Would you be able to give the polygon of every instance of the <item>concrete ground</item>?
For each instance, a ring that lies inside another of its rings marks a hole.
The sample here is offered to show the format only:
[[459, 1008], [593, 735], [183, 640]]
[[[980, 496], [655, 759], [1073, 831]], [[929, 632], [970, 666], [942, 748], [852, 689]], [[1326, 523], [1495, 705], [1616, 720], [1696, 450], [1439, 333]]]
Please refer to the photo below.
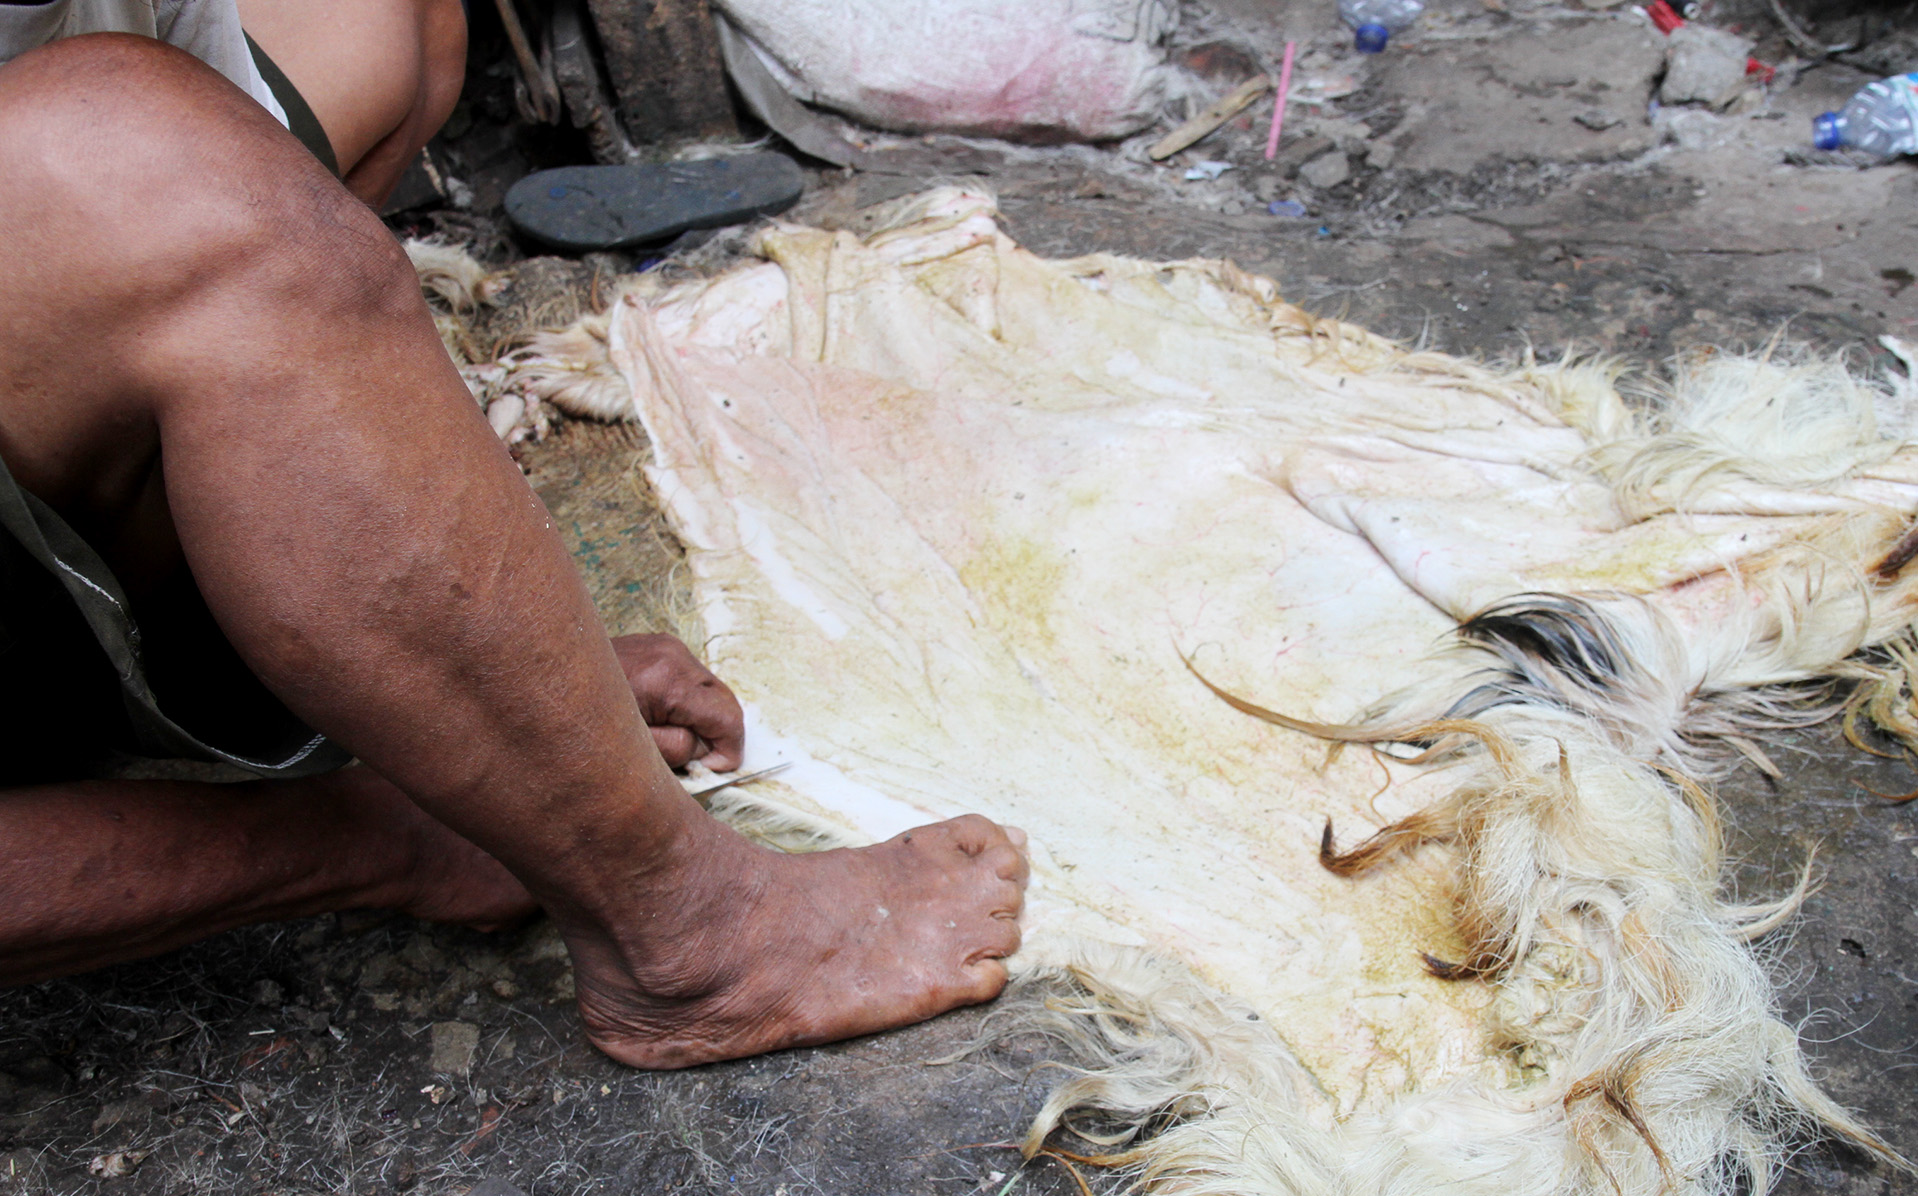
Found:
[[[1527, 0], [1437, 0], [1418, 31], [1375, 60], [1346, 53], [1329, 5], [1217, 0], [1192, 19], [1191, 61], [1222, 73], [1273, 64], [1284, 37], [1300, 41], [1299, 85], [1327, 103], [1293, 108], [1285, 152], [1267, 164], [1254, 119], [1227, 127], [1167, 169], [1092, 150], [1012, 151], [977, 143], [932, 142], [936, 161], [891, 173], [818, 175], [797, 214], [822, 223], [854, 223], [861, 207], [947, 177], [996, 189], [1012, 236], [1039, 252], [1229, 257], [1310, 308], [1459, 354], [1606, 352], [1647, 370], [1694, 344], [1761, 346], [1777, 334], [1868, 370], [1888, 365], [1879, 335], [1918, 336], [1918, 172], [1909, 161], [1871, 167], [1807, 150], [1809, 119], [1866, 81], [1862, 68], [1823, 58], [1732, 101], [1730, 112], [1649, 106], [1664, 59], [1660, 35], [1616, 7], [1589, 10]], [[989, 1015], [975, 1010], [871, 1040], [662, 1076], [626, 1072], [595, 1055], [576, 1034], [563, 955], [543, 927], [492, 938], [371, 916], [247, 929], [152, 962], [0, 995], [0, 1192], [458, 1192], [489, 1176], [542, 1196], [598, 1191], [789, 1193], [1079, 1193], [1079, 1180], [1056, 1158], [1021, 1169], [1011, 1147], [1044, 1091], [1037, 1044], [1016, 1040], [934, 1067], [980, 1033]], [[1918, 809], [1872, 795], [1918, 788], [1918, 769], [1860, 753], [1825, 728], [1768, 742], [1782, 781], [1742, 766], [1718, 788], [1731, 822], [1736, 891], [1757, 898], [1784, 892], [1813, 848], [1820, 886], [1772, 951], [1782, 1007], [1804, 1030], [1827, 1088], [1908, 1153], [1918, 1154], [1918, 949]], [[674, 547], [633, 487], [631, 465], [644, 444], [631, 429], [571, 424], [521, 453], [530, 478], [572, 543], [612, 631], [669, 625]], [[502, 177], [559, 152], [535, 136], [470, 116], [445, 153], [475, 189], [475, 211], [411, 214], [410, 225], [478, 235], [494, 255], [518, 256], [490, 214]], [[1915, 1182], [1839, 1149], [1815, 1148], [1797, 1156], [1780, 1192], [1918, 1193]], [[592, 294], [592, 269], [543, 258], [520, 264], [516, 303], [562, 317]], [[1746, 28], [1770, 63], [1789, 51], [1770, 16], [1725, 3], [1709, 19]], [[1873, 14], [1833, 17], [1815, 31], [1829, 41], [1872, 33]], [[1202, 159], [1232, 164], [1216, 181], [1183, 182], [1183, 168]], [[1282, 200], [1302, 205], [1305, 216], [1268, 214]], [[1093, 1191], [1112, 1181], [1081, 1167]]]

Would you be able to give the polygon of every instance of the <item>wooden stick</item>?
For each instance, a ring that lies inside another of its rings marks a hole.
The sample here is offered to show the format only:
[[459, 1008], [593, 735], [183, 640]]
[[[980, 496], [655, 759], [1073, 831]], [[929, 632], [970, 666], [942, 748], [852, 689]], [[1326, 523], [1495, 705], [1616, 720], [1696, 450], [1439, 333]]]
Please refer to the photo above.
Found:
[[560, 100], [556, 85], [543, 71], [511, 0], [495, 0], [510, 45], [517, 60], [535, 114], [545, 123], [556, 123], [560, 116]]
[[1233, 91], [1198, 115], [1185, 122], [1149, 148], [1148, 155], [1153, 161], [1160, 161], [1199, 141], [1224, 124], [1272, 86], [1271, 78], [1261, 75], [1245, 81]]

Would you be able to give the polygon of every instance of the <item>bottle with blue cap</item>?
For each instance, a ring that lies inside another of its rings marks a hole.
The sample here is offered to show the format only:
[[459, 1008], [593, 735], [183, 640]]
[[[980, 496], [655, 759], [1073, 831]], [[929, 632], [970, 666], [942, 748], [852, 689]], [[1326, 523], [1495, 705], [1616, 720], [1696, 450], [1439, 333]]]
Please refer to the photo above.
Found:
[[1391, 35], [1411, 26], [1422, 13], [1424, 6], [1423, 0], [1340, 0], [1340, 15], [1344, 22], [1355, 31], [1355, 49], [1363, 53], [1378, 53], [1384, 49]]
[[1887, 158], [1901, 154], [1918, 153], [1918, 71], [1877, 81], [1859, 90], [1840, 111], [1823, 113], [1814, 118], [1813, 137], [1815, 147], [1825, 150], [1844, 148], [1856, 149]]

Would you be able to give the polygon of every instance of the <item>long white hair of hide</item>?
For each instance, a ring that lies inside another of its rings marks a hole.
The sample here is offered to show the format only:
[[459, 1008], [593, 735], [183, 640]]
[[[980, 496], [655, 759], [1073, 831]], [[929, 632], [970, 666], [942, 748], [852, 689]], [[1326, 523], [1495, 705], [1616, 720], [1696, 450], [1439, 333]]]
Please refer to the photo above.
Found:
[[[1619, 395], [1613, 364], [1570, 361], [1544, 368], [1528, 363], [1522, 375], [1555, 402], [1558, 414], [1594, 443], [1588, 460], [1611, 486], [1618, 508], [1632, 522], [1671, 512], [1703, 514], [1757, 510], [1830, 509], [1821, 535], [1778, 551], [1767, 569], [1726, 571], [1745, 596], [1740, 617], [1683, 629], [1653, 604], [1629, 594], [1520, 594], [1497, 602], [1460, 623], [1457, 651], [1490, 656], [1476, 685], [1463, 695], [1409, 690], [1387, 696], [1345, 738], [1374, 742], [1396, 738], [1393, 728], [1440, 718], [1470, 718], [1513, 704], [1582, 715], [1633, 759], [1654, 760], [1697, 777], [1717, 776], [1736, 752], [1775, 778], [1779, 773], [1753, 739], [1757, 733], [1816, 725], [1843, 708], [1862, 713], [1917, 752], [1918, 726], [1909, 698], [1918, 645], [1905, 631], [1912, 615], [1897, 589], [1904, 564], [1918, 552], [1918, 529], [1906, 512], [1833, 496], [1834, 486], [1890, 459], [1902, 445], [1903, 426], [1881, 435], [1876, 412], [1912, 385], [1909, 378], [1874, 386], [1853, 376], [1842, 361], [1774, 348], [1755, 358], [1699, 350], [1676, 359], [1671, 380], [1649, 411], [1632, 411]], [[1869, 567], [1875, 545], [1911, 545]], [[1329, 729], [1282, 718], [1273, 720], [1318, 734]], [[1858, 683], [1849, 696], [1837, 692], [1840, 680]]]
[[418, 239], [410, 239], [403, 243], [403, 248], [414, 268], [423, 291], [437, 300], [453, 313], [468, 314], [480, 306], [493, 304], [506, 284], [506, 276], [490, 270], [462, 247]]
[[1036, 994], [1065, 984], [1078, 998], [1026, 996], [1007, 1027], [1048, 1034], [1075, 1062], [1072, 1078], [1055, 1090], [1026, 1139], [1028, 1155], [1074, 1113], [1094, 1114], [1117, 1128], [1073, 1127], [1114, 1150], [1106, 1157], [1154, 1191], [1191, 1196], [1478, 1193], [1506, 1196], [1674, 1192], [1720, 1195], [1767, 1191], [1780, 1161], [1778, 1145], [1824, 1129], [1890, 1159], [1896, 1154], [1811, 1082], [1793, 1030], [1774, 1015], [1770, 983], [1747, 941], [1788, 917], [1803, 889], [1770, 906], [1736, 907], [1718, 900], [1719, 826], [1710, 798], [1689, 782], [1630, 761], [1580, 718], [1506, 707], [1477, 722], [1450, 721], [1419, 729], [1425, 740], [1463, 734], [1476, 743], [1474, 775], [1444, 801], [1339, 853], [1329, 828], [1322, 860], [1337, 873], [1356, 876], [1414, 850], [1449, 849], [1459, 854], [1462, 883], [1452, 912], [1469, 950], [1461, 960], [1427, 960], [1441, 978], [1492, 980], [1497, 991], [1486, 1029], [1516, 1082], [1497, 1092], [1459, 1082], [1399, 1100], [1387, 1113], [1330, 1127], [1301, 1119], [1295, 1086], [1307, 1081], [1270, 1046], [1241, 1048], [1261, 1027], [1177, 970], [1146, 956], [1109, 948], [1069, 969], [1028, 978]]
[[[1427, 965], [1440, 978], [1488, 981], [1494, 993], [1485, 1031], [1507, 1083], [1453, 1081], [1335, 1125], [1273, 1028], [1173, 963], [1128, 948], [1087, 946], [1072, 966], [1027, 976], [1000, 1018], [1005, 1034], [1039, 1031], [1054, 1040], [1067, 1068], [1025, 1141], [1030, 1155], [1063, 1123], [1103, 1145], [1106, 1161], [1155, 1191], [1190, 1196], [1352, 1196], [1363, 1193], [1517, 1196], [1765, 1192], [1787, 1143], [1828, 1131], [1894, 1161], [1897, 1155], [1814, 1085], [1751, 942], [1789, 917], [1807, 884], [1765, 906], [1722, 900], [1720, 827], [1712, 799], [1692, 779], [1721, 766], [1727, 746], [1766, 764], [1753, 734], [1828, 718], [1843, 704], [1825, 684], [1859, 681], [1851, 705], [1918, 748], [1909, 695], [1918, 658], [1901, 570], [1918, 552], [1872, 560], [1873, 546], [1899, 542], [1907, 518], [1845, 488], [1894, 455], [1907, 429], [1881, 434], [1873, 416], [1887, 396], [1830, 361], [1702, 355], [1683, 360], [1661, 405], [1636, 411], [1617, 395], [1616, 370], [1602, 363], [1524, 364], [1506, 375], [1435, 354], [1407, 354], [1365, 331], [1269, 301], [1249, 283], [1226, 294], [1269, 311], [1275, 337], [1302, 337], [1353, 372], [1399, 371], [1502, 397], [1521, 385], [1587, 438], [1590, 474], [1610, 485], [1625, 521], [1664, 512], [1779, 510], [1827, 516], [1778, 568], [1731, 575], [1744, 614], [1686, 629], [1647, 598], [1607, 594], [1510, 596], [1463, 621], [1448, 651], [1477, 661], [1467, 681], [1388, 695], [1354, 727], [1312, 724], [1217, 690], [1241, 710], [1299, 730], [1455, 770], [1460, 782], [1447, 797], [1343, 850], [1328, 825], [1320, 861], [1353, 879], [1413, 852], [1448, 852], [1457, 881], [1449, 913], [1466, 951]], [[632, 389], [609, 360], [607, 323], [594, 317], [528, 348], [513, 367], [530, 389], [569, 409], [631, 419]], [[734, 812], [778, 835], [804, 834], [804, 816], [747, 806]]]
[[[607, 316], [590, 313], [565, 328], [536, 332], [523, 347], [494, 362], [477, 363], [468, 320], [479, 307], [496, 305], [509, 281], [507, 273], [491, 271], [461, 247], [414, 239], [404, 242], [404, 248], [417, 273], [423, 294], [428, 298], [441, 339], [497, 433], [504, 441], [543, 435], [547, 416], [540, 405], [545, 402], [570, 416], [615, 422], [634, 419], [630, 389], [607, 358]], [[630, 281], [613, 298], [635, 287]]]
[[1676, 359], [1671, 392], [1646, 415], [1630, 421], [1625, 432], [1594, 450], [1593, 461], [1611, 484], [1625, 513], [1639, 519], [1668, 511], [1701, 510], [1710, 504], [1715, 490], [1751, 482], [1805, 490], [1827, 484], [1891, 457], [1901, 441], [1881, 437], [1877, 425], [1878, 388], [1863, 384], [1837, 359], [1774, 360], [1695, 350]]
[[[535, 334], [524, 348], [508, 357], [509, 384], [574, 416], [614, 422], [635, 420], [631, 386], [612, 363], [608, 351], [609, 315], [600, 314], [584, 317], [566, 328]], [[609, 311], [620, 301], [616, 294]]]
[[[1810, 863], [1796, 890], [1767, 905], [1741, 906], [1720, 899], [1721, 843], [1714, 800], [1688, 777], [1716, 769], [1725, 743], [1769, 767], [1752, 734], [1826, 719], [1842, 704], [1815, 681], [1860, 680], [1851, 708], [1918, 748], [1910, 685], [1918, 660], [1907, 609], [1839, 550], [1896, 540], [1902, 514], [1860, 509], [1837, 535], [1827, 566], [1750, 579], [1752, 618], [1686, 634], [1652, 604], [1634, 596], [1517, 595], [1464, 621], [1450, 650], [1483, 660], [1466, 693], [1406, 691], [1383, 700], [1359, 726], [1309, 724], [1216, 689], [1242, 711], [1289, 727], [1469, 771], [1449, 797], [1341, 852], [1328, 825], [1320, 858], [1334, 872], [1355, 877], [1414, 850], [1455, 851], [1460, 884], [1451, 914], [1468, 952], [1427, 965], [1440, 978], [1494, 982], [1488, 1034], [1518, 1082], [1499, 1092], [1454, 1085], [1404, 1098], [1383, 1115], [1329, 1127], [1301, 1123], [1285, 1093], [1300, 1077], [1233, 1043], [1257, 1030], [1174, 968], [1109, 952], [1034, 979], [1067, 986], [1078, 999], [1027, 1000], [1012, 1026], [1049, 1034], [1077, 1064], [1031, 1128], [1028, 1155], [1075, 1114], [1097, 1114], [1117, 1129], [1074, 1128], [1115, 1149], [1106, 1159], [1157, 1192], [1197, 1195], [1479, 1192], [1503, 1196], [1675, 1192], [1715, 1196], [1768, 1190], [1781, 1161], [1779, 1144], [1831, 1132], [1905, 1168], [1897, 1153], [1817, 1088], [1750, 942], [1788, 920], [1809, 884]], [[1812, 493], [1888, 459], [1898, 446], [1871, 422], [1876, 393], [1834, 364], [1706, 357], [1683, 368], [1657, 416], [1629, 413], [1600, 369], [1573, 366], [1557, 379], [1561, 408], [1599, 443], [1592, 460], [1640, 517], [1699, 501], [1734, 502], [1740, 485]], [[1880, 644], [1876, 659], [1848, 659]]]

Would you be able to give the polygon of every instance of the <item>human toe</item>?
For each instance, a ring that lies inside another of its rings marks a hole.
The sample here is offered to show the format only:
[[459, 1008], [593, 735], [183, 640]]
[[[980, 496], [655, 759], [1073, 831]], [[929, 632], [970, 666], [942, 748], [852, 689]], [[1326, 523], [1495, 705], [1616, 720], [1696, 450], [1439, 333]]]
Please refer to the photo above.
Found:
[[1006, 988], [1009, 978], [1008, 970], [1000, 957], [987, 956], [968, 962], [962, 969], [964, 980], [961, 986], [963, 1003], [978, 1004], [993, 1000]]
[[955, 848], [967, 856], [977, 857], [994, 848], [1011, 846], [1011, 842], [1003, 829], [992, 821], [978, 814], [966, 814], [948, 821], [941, 825]]

